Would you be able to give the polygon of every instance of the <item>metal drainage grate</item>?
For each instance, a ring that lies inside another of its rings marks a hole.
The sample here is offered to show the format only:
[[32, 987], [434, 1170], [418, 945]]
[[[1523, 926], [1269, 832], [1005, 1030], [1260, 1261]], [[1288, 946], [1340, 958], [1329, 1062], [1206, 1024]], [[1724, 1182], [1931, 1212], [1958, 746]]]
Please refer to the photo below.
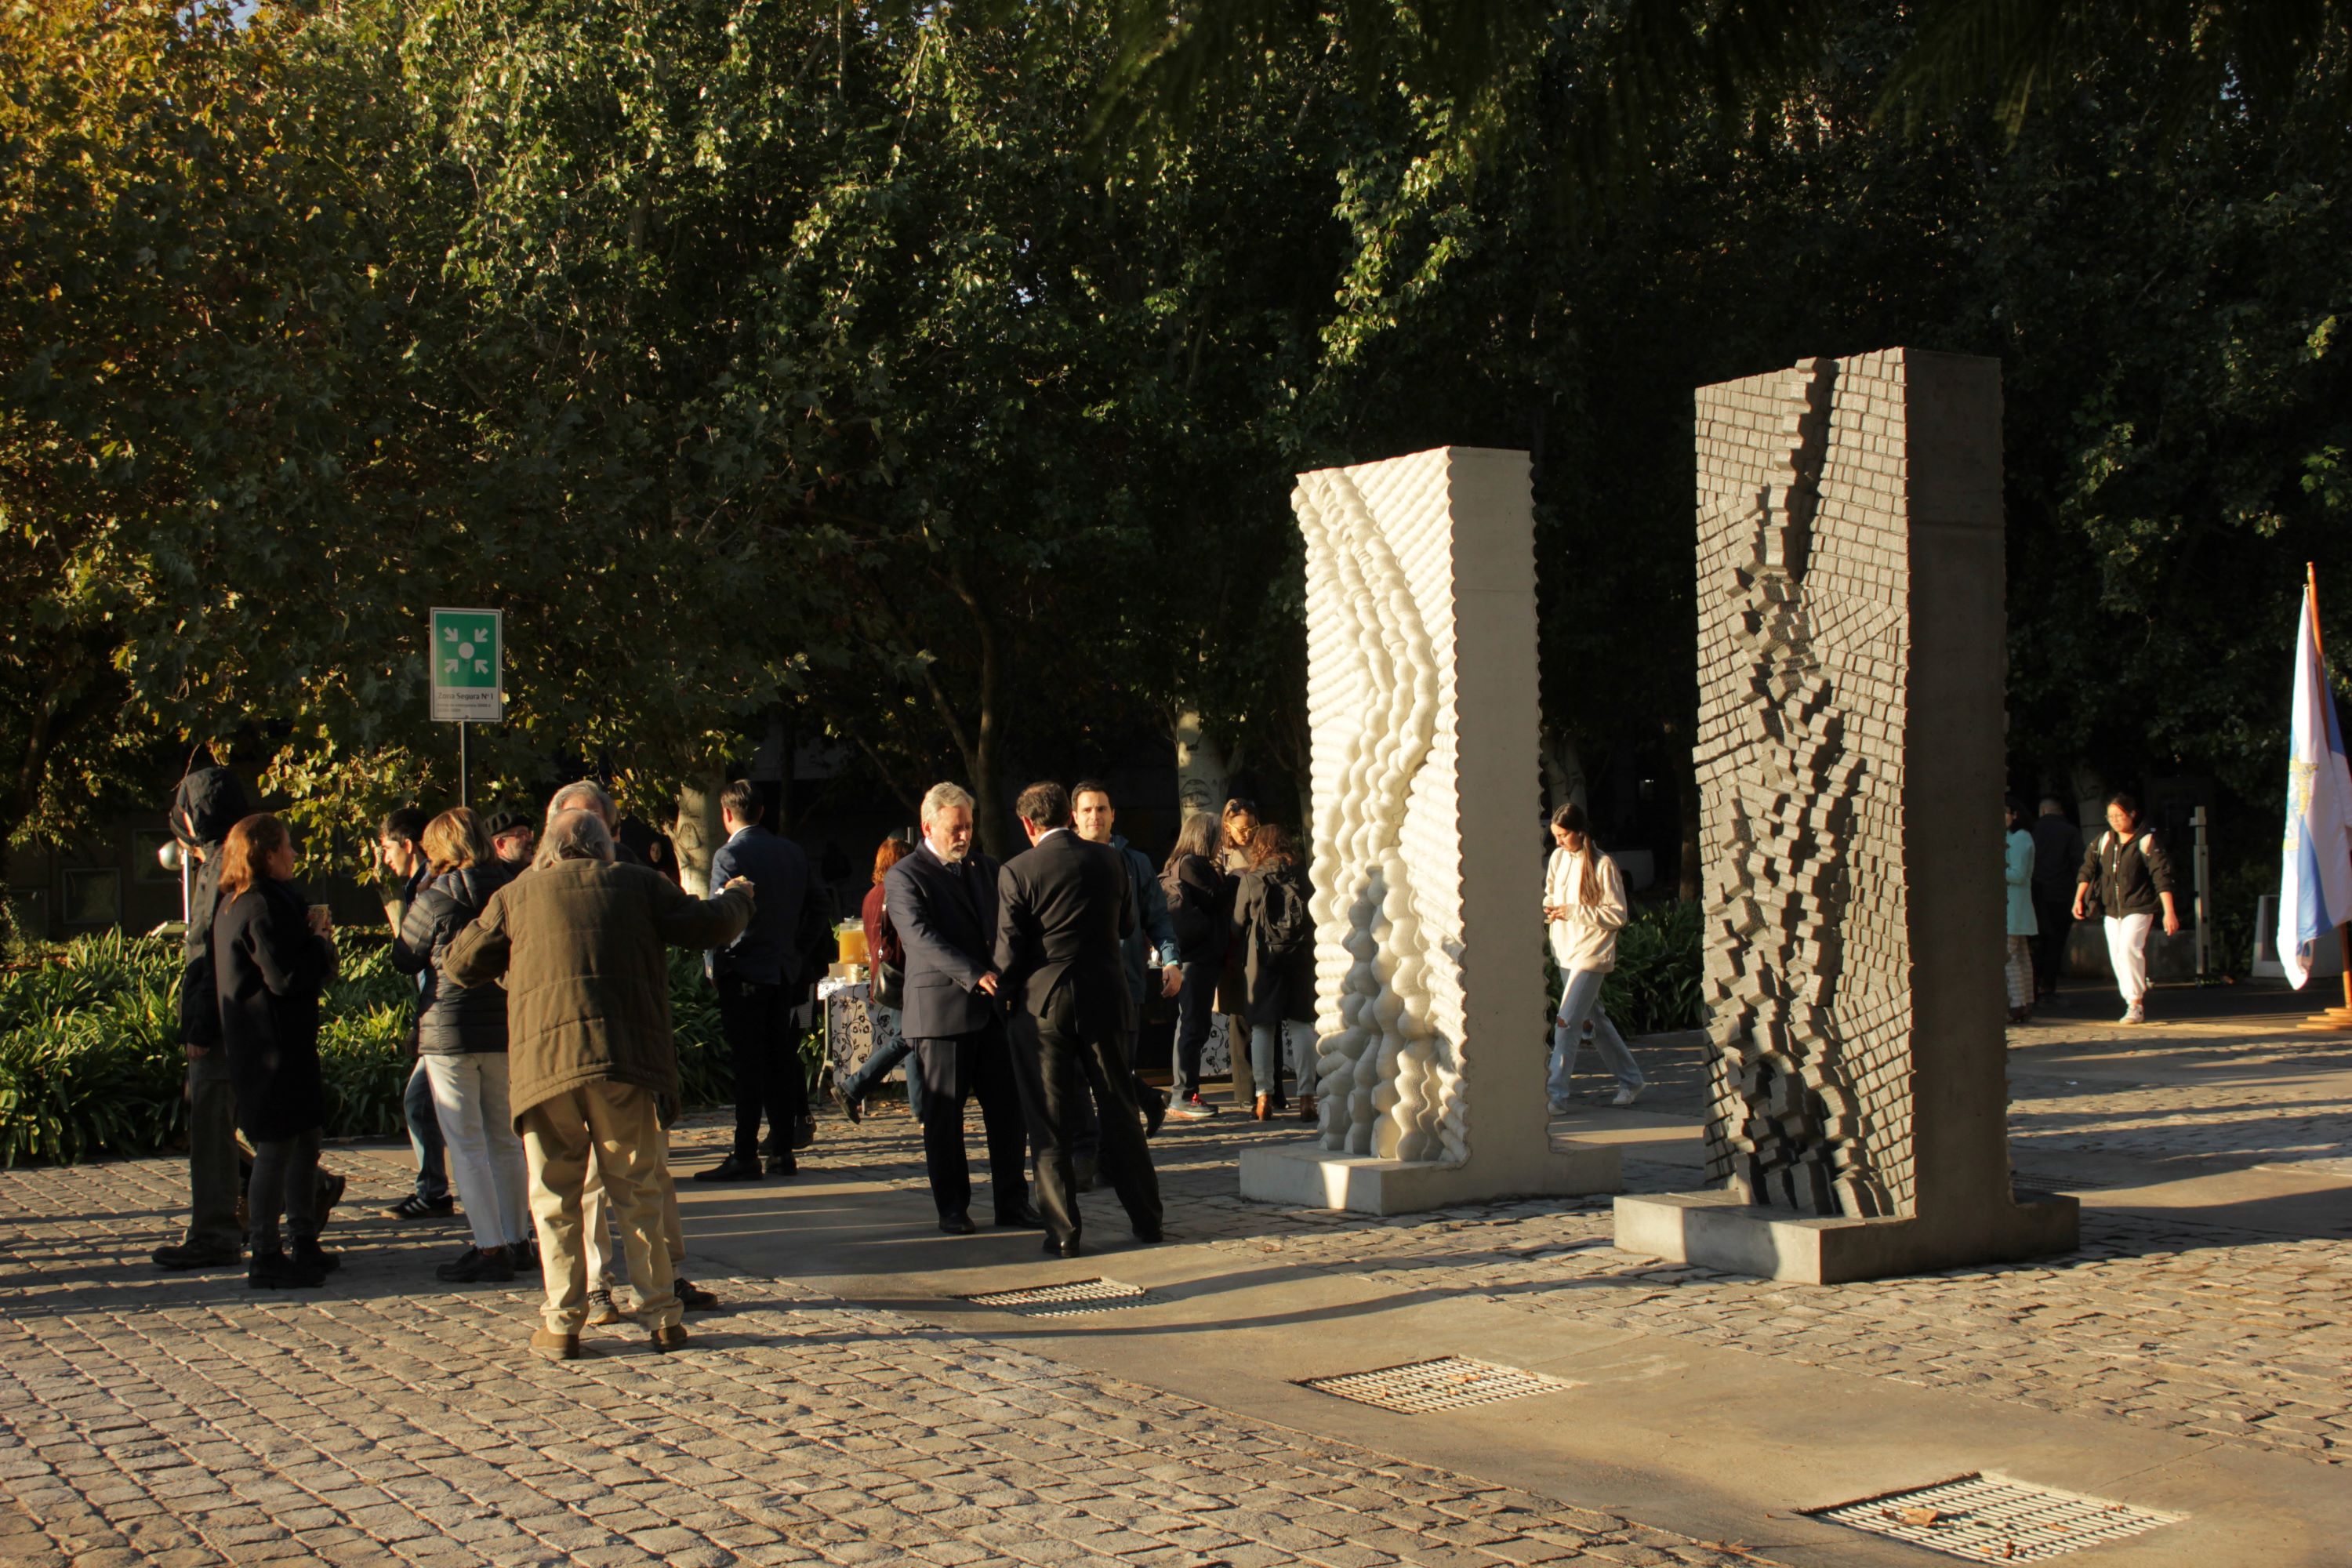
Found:
[[1035, 1317], [1065, 1316], [1114, 1310], [1144, 1303], [1150, 1298], [1144, 1289], [1120, 1281], [1097, 1279], [1041, 1287], [992, 1292], [963, 1298], [973, 1304]]
[[1930, 1486], [1880, 1495], [1823, 1509], [1805, 1510], [1809, 1515], [1975, 1562], [2027, 1563], [2042, 1562], [2084, 1548], [2122, 1539], [2180, 1521], [2180, 1517], [2026, 1484], [1999, 1475], [1971, 1474]]
[[1468, 1407], [1580, 1386], [1576, 1384], [1462, 1357], [1446, 1357], [1380, 1370], [1300, 1381], [1298, 1386], [1409, 1415]]

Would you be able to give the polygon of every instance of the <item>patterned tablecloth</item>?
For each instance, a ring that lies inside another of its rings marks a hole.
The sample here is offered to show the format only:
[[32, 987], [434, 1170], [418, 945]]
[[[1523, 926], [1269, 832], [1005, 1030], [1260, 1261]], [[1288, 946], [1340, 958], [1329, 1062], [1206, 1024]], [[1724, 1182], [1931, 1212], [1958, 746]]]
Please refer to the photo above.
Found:
[[[899, 1039], [894, 1013], [871, 1006], [868, 983], [828, 978], [819, 983], [816, 993], [824, 1014], [824, 1042], [828, 1057], [836, 1073], [845, 1076], [862, 1064], [877, 1047], [886, 1047]], [[903, 1068], [893, 1069], [888, 1080], [900, 1080]]]

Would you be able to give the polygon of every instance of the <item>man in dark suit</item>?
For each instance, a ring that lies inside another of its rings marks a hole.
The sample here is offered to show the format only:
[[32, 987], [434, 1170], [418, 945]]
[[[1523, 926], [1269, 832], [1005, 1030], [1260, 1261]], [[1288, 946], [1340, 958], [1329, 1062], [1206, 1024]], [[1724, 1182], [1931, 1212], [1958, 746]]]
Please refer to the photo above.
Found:
[[1085, 1116], [1089, 1090], [1101, 1113], [1102, 1173], [1111, 1178], [1139, 1240], [1154, 1243], [1161, 1237], [1161, 1203], [1122, 1047], [1129, 1005], [1121, 942], [1139, 923], [1129, 872], [1117, 850], [1079, 838], [1073, 831], [1070, 797], [1059, 784], [1041, 782], [1022, 792], [1016, 808], [1032, 847], [1006, 863], [999, 876], [1000, 907], [993, 960], [1011, 1016], [1013, 1052], [1037, 1148], [1040, 1202], [1048, 1233], [1045, 1250], [1065, 1258], [1078, 1256], [1081, 1239], [1069, 1142], [1075, 1119]]
[[926, 1167], [943, 1233], [972, 1234], [971, 1178], [964, 1140], [964, 1107], [969, 1098], [980, 1104], [988, 1150], [997, 1226], [1034, 1226], [1040, 1220], [1028, 1197], [1024, 1162], [1027, 1134], [1005, 1038], [993, 952], [998, 914], [996, 862], [972, 850], [972, 797], [957, 784], [936, 784], [921, 802], [922, 842], [891, 868], [886, 879], [886, 900], [905, 955], [901, 1033], [914, 1047], [920, 1082]]
[[795, 843], [761, 826], [764, 805], [752, 784], [740, 779], [729, 784], [720, 795], [721, 822], [730, 836], [713, 855], [709, 885], [720, 888], [735, 878], [748, 879], [754, 888], [755, 911], [743, 931], [728, 946], [709, 951], [705, 969], [719, 993], [722, 1029], [729, 1043], [735, 1084], [736, 1127], [733, 1150], [719, 1164], [696, 1173], [695, 1180], [709, 1182], [756, 1179], [762, 1174], [759, 1134], [764, 1110], [779, 1154], [768, 1163], [766, 1174], [793, 1174], [797, 1166], [790, 1146], [803, 1096], [793, 1092], [801, 1068], [792, 1019], [800, 964], [794, 943], [810, 881], [808, 858]]

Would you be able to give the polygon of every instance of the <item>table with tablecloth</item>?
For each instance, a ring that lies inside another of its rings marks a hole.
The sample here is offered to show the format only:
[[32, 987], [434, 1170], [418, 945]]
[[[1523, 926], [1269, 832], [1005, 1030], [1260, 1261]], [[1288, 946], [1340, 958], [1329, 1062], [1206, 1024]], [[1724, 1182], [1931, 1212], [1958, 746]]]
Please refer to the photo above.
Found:
[[[870, 984], [862, 980], [828, 978], [818, 983], [817, 994], [824, 1018], [824, 1037], [827, 1056], [836, 1078], [845, 1077], [862, 1064], [875, 1050], [894, 1045], [900, 1039], [895, 1009], [876, 1008], [870, 1002]], [[902, 1079], [904, 1068], [894, 1068], [887, 1081]]]

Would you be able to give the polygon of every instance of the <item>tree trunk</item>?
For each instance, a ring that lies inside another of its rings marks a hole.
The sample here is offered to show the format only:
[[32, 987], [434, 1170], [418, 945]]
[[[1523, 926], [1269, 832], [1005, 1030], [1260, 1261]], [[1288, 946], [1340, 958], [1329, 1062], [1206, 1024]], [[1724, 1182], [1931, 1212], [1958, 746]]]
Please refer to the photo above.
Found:
[[1220, 746], [1206, 733], [1201, 714], [1189, 710], [1178, 715], [1171, 729], [1176, 749], [1177, 790], [1181, 821], [1203, 811], [1213, 814], [1219, 812], [1228, 795], [1228, 769]]
[[680, 789], [676, 817], [670, 835], [679, 863], [681, 887], [695, 897], [709, 897], [710, 890], [710, 868], [715, 851], [725, 839], [719, 814], [719, 795], [726, 782], [717, 770], [705, 770], [690, 778]]
[[1572, 736], [1547, 737], [1549, 742], [1543, 751], [1541, 763], [1544, 778], [1547, 817], [1566, 804], [1589, 805], [1587, 775], [1581, 766], [1580, 751]]

